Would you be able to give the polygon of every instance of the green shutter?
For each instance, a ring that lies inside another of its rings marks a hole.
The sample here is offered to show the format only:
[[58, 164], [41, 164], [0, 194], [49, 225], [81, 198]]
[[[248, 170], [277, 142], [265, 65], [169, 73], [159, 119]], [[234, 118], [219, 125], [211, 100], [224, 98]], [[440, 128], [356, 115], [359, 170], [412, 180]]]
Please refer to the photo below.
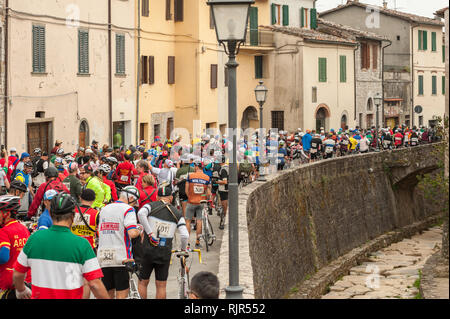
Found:
[[432, 76], [432, 95], [436, 95], [437, 93], [437, 76]]
[[282, 17], [283, 22], [283, 26], [289, 26], [289, 6], [287, 5], [283, 5], [282, 7], [283, 15], [283, 19]]
[[432, 51], [435, 52], [437, 51], [436, 36], [436, 32], [433, 32], [431, 33], [432, 37]]
[[116, 34], [116, 73], [121, 75], [125, 74], [125, 36], [121, 34]]
[[325, 58], [319, 58], [319, 82], [327, 82], [327, 59]]
[[256, 7], [250, 7], [250, 44], [256, 47], [259, 43], [258, 34], [258, 8]]
[[303, 28], [305, 25], [305, 12], [304, 7], [301, 7], [300, 12], [300, 26]]
[[423, 31], [423, 50], [427, 50], [427, 31]]
[[311, 29], [316, 29], [317, 27], [317, 10], [314, 8], [312, 8], [311, 11]]
[[446, 80], [445, 76], [442, 76], [442, 94], [445, 95], [446, 93]]
[[79, 57], [78, 62], [78, 72], [81, 74], [88, 74], [89, 72], [89, 35], [88, 31], [84, 30], [79, 30], [78, 33], [79, 40], [78, 47], [78, 53]]
[[340, 56], [340, 82], [346, 82], [346, 56]]
[[256, 79], [260, 79], [263, 78], [263, 56], [256, 56], [254, 57], [255, 67], [255, 77]]
[[442, 62], [445, 63], [445, 53], [446, 49], [445, 45], [442, 45]]
[[418, 78], [419, 86], [419, 90], [418, 95], [424, 95], [423, 79], [423, 75], [419, 75]]
[[423, 35], [422, 30], [418, 30], [418, 48], [419, 50], [423, 50]]
[[32, 33], [33, 33], [32, 37], [33, 45], [32, 43], [33, 50], [32, 48], [33, 60], [33, 72], [40, 73], [45, 73], [45, 49], [46, 51], [45, 44], [45, 27], [41, 26], [32, 26]]
[[275, 4], [271, 4], [271, 24], [274, 25], [275, 25], [277, 21], [276, 20], [276, 6]]

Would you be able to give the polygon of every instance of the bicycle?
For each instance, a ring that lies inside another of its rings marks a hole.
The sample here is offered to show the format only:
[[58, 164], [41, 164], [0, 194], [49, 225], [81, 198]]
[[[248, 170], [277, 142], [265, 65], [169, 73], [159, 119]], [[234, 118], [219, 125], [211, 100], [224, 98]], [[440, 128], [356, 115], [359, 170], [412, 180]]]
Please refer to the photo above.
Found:
[[225, 215], [224, 210], [222, 205], [221, 205], [219, 193], [218, 195], [217, 193], [214, 199], [214, 204], [217, 215], [218, 217], [219, 215], [220, 219], [219, 227], [224, 227], [225, 223]]
[[[200, 249], [195, 249], [193, 250], [188, 247], [187, 250], [172, 250], [172, 255], [175, 254], [180, 260], [180, 267], [178, 276], [177, 281], [178, 279], [178, 291], [179, 299], [189, 299], [190, 281], [189, 276], [190, 268], [192, 261], [188, 267], [186, 261], [190, 256], [189, 252], [197, 252], [199, 257], [199, 262], [202, 263], [201, 254]], [[170, 264], [172, 264], [172, 258], [171, 256]]]
[[125, 266], [125, 267], [129, 274], [129, 281], [130, 287], [127, 299], [142, 299], [138, 291], [137, 285], [134, 278], [133, 277], [133, 273], [134, 275], [135, 273], [139, 280], [139, 277], [138, 272], [139, 268], [138, 264], [135, 263], [134, 259], [127, 259], [122, 262]]
[[209, 246], [212, 246], [216, 238], [214, 234], [213, 228], [211, 223], [209, 219], [208, 202], [207, 200], [203, 200], [199, 203], [202, 205], [202, 233], [201, 237], [205, 242], [206, 250], [209, 251]]

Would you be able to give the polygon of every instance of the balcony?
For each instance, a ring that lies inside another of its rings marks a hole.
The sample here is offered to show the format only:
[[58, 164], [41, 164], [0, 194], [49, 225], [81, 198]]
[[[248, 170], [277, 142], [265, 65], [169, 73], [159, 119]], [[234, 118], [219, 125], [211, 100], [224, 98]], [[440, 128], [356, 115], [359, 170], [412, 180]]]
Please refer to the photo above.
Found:
[[245, 43], [241, 46], [241, 50], [272, 50], [275, 46], [274, 37], [274, 33], [270, 31], [266, 31], [250, 29], [247, 31], [247, 35]]

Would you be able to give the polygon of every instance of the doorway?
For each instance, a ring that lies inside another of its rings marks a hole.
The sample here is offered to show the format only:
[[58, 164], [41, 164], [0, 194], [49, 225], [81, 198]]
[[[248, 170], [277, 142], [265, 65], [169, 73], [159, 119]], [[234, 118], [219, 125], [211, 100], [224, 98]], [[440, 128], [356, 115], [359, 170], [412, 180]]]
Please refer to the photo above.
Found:
[[89, 129], [87, 121], [83, 120], [80, 124], [79, 133], [79, 146], [83, 148], [87, 148], [85, 147], [89, 145]]
[[50, 131], [52, 127], [52, 122], [40, 122], [36, 123], [27, 123], [27, 144], [28, 152], [32, 155], [32, 151], [36, 148], [40, 148], [44, 152], [50, 153]]

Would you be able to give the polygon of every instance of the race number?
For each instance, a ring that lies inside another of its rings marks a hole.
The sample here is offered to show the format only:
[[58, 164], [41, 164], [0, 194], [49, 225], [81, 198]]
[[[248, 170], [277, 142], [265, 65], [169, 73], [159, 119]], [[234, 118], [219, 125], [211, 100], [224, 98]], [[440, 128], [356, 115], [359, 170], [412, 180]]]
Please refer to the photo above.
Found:
[[204, 192], [204, 186], [196, 185], [195, 184], [193, 188], [194, 194], [203, 194]]

